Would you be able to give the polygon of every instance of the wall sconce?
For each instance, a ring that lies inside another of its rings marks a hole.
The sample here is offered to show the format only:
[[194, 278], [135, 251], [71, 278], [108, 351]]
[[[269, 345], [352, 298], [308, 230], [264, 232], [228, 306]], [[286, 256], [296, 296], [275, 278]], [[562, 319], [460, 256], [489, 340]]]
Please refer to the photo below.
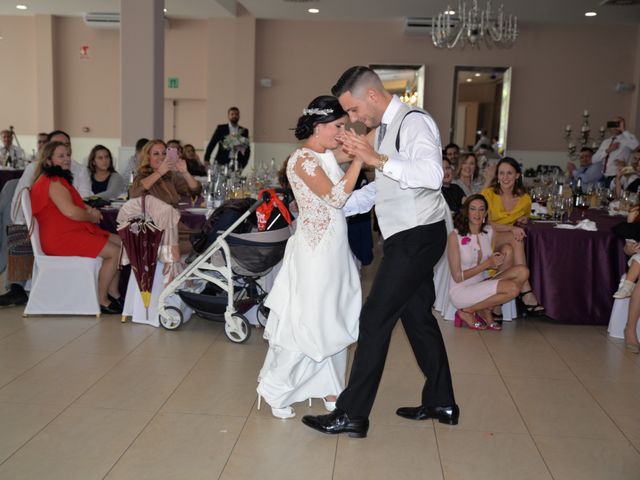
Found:
[[271, 88], [273, 84], [273, 80], [271, 78], [267, 77], [264, 77], [259, 80], [259, 82], [260, 86], [264, 88]]

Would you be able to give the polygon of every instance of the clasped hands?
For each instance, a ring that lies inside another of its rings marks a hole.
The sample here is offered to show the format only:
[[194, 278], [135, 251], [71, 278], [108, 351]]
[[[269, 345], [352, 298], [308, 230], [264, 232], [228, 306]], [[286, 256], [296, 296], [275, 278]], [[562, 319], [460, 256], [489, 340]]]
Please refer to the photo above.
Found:
[[102, 213], [98, 209], [91, 207], [86, 206], [86, 210], [89, 215], [90, 215], [92, 224], [93, 223], [99, 223], [102, 219], [103, 218]]
[[489, 263], [490, 268], [492, 268], [496, 269], [501, 266], [504, 262], [505, 259], [503, 254], [499, 252], [495, 252], [491, 254], [487, 260]]
[[374, 150], [372, 146], [364, 135], [359, 135], [352, 129], [346, 131], [336, 138], [342, 145], [342, 149], [350, 158], [362, 161], [364, 164], [376, 167], [380, 164], [380, 155]]

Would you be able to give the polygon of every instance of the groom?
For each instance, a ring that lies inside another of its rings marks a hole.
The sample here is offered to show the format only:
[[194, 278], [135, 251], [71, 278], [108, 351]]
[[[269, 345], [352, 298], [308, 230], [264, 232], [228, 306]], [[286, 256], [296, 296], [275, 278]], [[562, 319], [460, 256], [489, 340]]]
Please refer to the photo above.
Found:
[[397, 415], [414, 420], [436, 419], [442, 423], [453, 425], [458, 423], [459, 409], [455, 402], [447, 355], [440, 330], [432, 311], [435, 294], [433, 279], [433, 268], [443, 254], [446, 242], [445, 203], [440, 190], [443, 177], [441, 145], [438, 130], [432, 118], [424, 111], [410, 108], [386, 91], [376, 73], [367, 67], [357, 66], [345, 71], [332, 90], [352, 122], [360, 121], [370, 128], [375, 128], [375, 150], [365, 138], [352, 132], [345, 133], [344, 150], [376, 168], [376, 182], [353, 193], [345, 209], [351, 214], [367, 211], [375, 204], [379, 225], [384, 238], [383, 256], [368, 297], [361, 311], [359, 339], [348, 384], [337, 400], [336, 409], [328, 415], [305, 416], [302, 420], [306, 425], [321, 432], [330, 434], [347, 433], [352, 437], [366, 437], [369, 425], [368, 419], [381, 378], [393, 328], [400, 317], [418, 363], [426, 378], [420, 406], [398, 408]]

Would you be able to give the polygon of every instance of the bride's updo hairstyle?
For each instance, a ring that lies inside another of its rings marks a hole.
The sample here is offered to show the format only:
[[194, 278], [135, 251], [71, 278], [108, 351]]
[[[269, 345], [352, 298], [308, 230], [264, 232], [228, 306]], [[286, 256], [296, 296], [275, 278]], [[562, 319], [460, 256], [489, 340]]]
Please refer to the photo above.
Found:
[[346, 115], [337, 98], [333, 96], [324, 95], [316, 98], [310, 103], [308, 107], [303, 110], [303, 115], [299, 117], [294, 133], [297, 139], [302, 140], [306, 139], [313, 135], [315, 126], [321, 123], [329, 123], [341, 118]]

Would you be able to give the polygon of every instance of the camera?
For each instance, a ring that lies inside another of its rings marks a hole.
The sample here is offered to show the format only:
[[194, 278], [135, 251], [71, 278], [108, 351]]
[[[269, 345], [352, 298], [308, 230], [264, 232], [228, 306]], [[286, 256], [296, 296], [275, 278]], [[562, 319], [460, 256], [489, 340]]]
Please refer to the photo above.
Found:
[[606, 128], [609, 129], [616, 129], [620, 127], [620, 122], [618, 121], [608, 121], [606, 124]]

